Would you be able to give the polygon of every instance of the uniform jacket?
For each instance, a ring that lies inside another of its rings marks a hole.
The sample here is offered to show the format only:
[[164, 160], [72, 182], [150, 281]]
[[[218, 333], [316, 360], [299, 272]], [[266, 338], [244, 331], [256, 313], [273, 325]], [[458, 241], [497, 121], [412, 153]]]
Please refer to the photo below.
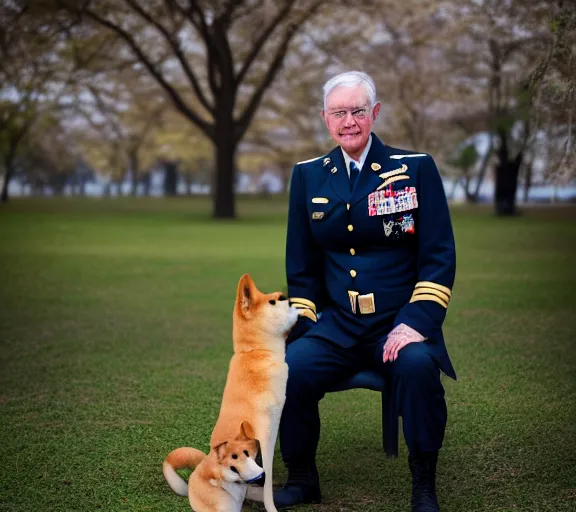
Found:
[[343, 347], [382, 340], [392, 328], [404, 322], [427, 338], [425, 342], [445, 373], [455, 379], [455, 373], [445, 347], [442, 326], [450, 299], [455, 275], [455, 247], [449, 211], [441, 179], [431, 156], [389, 147], [372, 134], [372, 144], [354, 188], [350, 191], [348, 174], [341, 148], [337, 147], [325, 156], [299, 163], [294, 168], [291, 181], [286, 253], [287, 282], [291, 303], [314, 323], [306, 335], [328, 340]]

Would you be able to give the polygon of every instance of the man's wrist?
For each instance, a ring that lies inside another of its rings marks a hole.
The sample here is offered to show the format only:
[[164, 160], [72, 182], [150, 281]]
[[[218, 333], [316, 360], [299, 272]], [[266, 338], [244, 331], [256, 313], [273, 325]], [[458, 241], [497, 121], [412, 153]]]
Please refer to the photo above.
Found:
[[389, 333], [388, 338], [394, 337], [398, 337], [405, 338], [410, 341], [418, 342], [425, 341], [427, 338], [411, 327], [404, 323], [398, 325]]

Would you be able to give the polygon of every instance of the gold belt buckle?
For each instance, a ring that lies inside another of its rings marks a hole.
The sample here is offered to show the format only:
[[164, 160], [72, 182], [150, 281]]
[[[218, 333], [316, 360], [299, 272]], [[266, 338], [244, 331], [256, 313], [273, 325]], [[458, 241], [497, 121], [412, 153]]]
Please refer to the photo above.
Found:
[[372, 293], [362, 295], [358, 295], [358, 302], [361, 315], [362, 314], [370, 314], [375, 312], [375, 307], [374, 294]]
[[357, 309], [357, 304], [358, 302], [359, 310], [360, 314], [370, 314], [375, 312], [375, 302], [373, 293], [366, 294], [364, 295], [360, 295], [359, 292], [349, 290], [348, 293], [352, 312], [356, 315]]

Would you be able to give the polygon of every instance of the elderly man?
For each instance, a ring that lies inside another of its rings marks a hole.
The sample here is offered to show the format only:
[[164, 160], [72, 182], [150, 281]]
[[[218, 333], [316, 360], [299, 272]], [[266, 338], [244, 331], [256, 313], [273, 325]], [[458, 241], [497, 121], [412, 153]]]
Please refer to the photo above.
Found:
[[443, 441], [447, 415], [440, 370], [455, 379], [455, 374], [444, 344], [442, 328], [455, 275], [455, 248], [448, 207], [441, 180], [433, 159], [428, 155], [385, 146], [370, 130], [380, 110], [373, 80], [364, 73], [354, 71], [337, 75], [325, 84], [322, 116], [331, 136], [339, 146], [326, 155], [296, 164], [292, 176], [287, 236], [286, 261], [288, 288], [292, 305], [300, 309], [301, 316], [289, 339], [286, 356], [289, 372], [286, 401], [280, 427], [282, 457], [288, 469], [288, 479], [284, 487], [275, 493], [274, 499], [278, 508], [321, 501], [321, 494], [315, 456], [320, 434], [318, 403], [335, 384], [364, 368], [376, 368], [389, 380], [403, 423], [403, 432], [409, 451], [409, 464], [413, 479], [412, 512], [439, 511], [435, 488], [435, 477], [438, 453]]

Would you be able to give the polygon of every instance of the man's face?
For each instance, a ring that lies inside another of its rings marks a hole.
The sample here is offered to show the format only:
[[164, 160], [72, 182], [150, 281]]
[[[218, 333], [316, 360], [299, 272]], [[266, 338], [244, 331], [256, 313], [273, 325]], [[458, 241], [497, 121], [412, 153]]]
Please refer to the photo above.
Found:
[[326, 109], [322, 111], [322, 116], [331, 136], [343, 149], [349, 155], [355, 159], [359, 158], [369, 139], [371, 128], [378, 114], [380, 107], [379, 103], [373, 106], [369, 104], [366, 92], [362, 84], [354, 87], [339, 86], [329, 94], [326, 100]]

